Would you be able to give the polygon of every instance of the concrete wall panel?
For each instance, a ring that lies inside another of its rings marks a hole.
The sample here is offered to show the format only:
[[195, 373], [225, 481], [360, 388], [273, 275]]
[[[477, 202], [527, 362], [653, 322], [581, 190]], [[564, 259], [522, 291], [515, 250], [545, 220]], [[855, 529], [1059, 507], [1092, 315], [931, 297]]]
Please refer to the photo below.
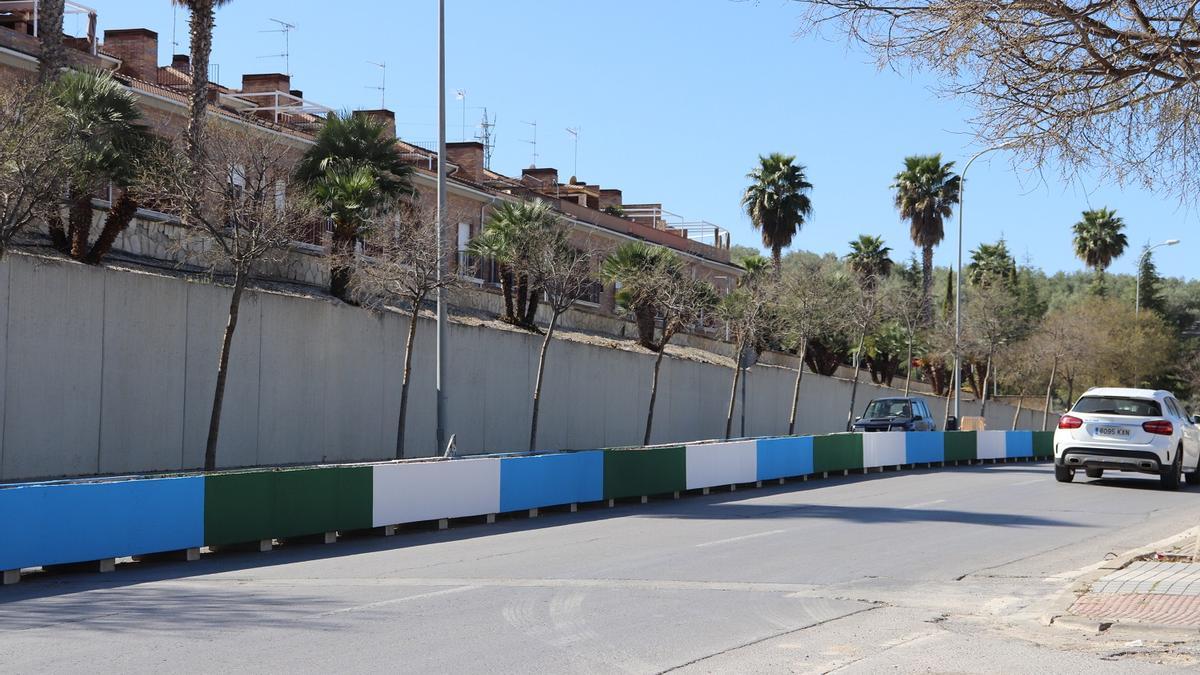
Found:
[[581, 451], [522, 457], [508, 457], [500, 459], [500, 500], [499, 511], [505, 512], [575, 503], [597, 501], [603, 498], [604, 460], [604, 451]]
[[[384, 316], [377, 313], [364, 313], [361, 309], [342, 304], [329, 305], [324, 343], [325, 350], [324, 443], [326, 461], [347, 461], [388, 459], [394, 457], [394, 449], [384, 446], [381, 422], [385, 416], [394, 418], [395, 412], [384, 409], [385, 393], [384, 387], [386, 371], [382, 366], [385, 341], [383, 324]], [[360, 345], [358, 349], [348, 349], [346, 345]]]
[[[290, 297], [263, 297], [262, 314], [263, 347], [260, 355], [259, 464], [277, 464], [325, 461], [330, 454], [324, 429], [326, 414], [325, 390], [329, 302], [316, 302]], [[359, 345], [344, 345], [347, 350]], [[378, 396], [377, 390], [370, 395]]]
[[766, 480], [813, 474], [813, 437], [785, 437], [783, 438], [761, 439], [756, 442], [757, 450], [757, 480]]
[[906, 463], [905, 432], [872, 432], [862, 434], [863, 444], [863, 466], [870, 468], [901, 465]]
[[99, 472], [116, 473], [178, 469], [183, 454], [185, 371], [185, 353], [187, 341], [187, 288], [176, 279], [108, 270], [102, 276], [105, 287], [100, 443]]
[[99, 451], [105, 290], [102, 270], [76, 263], [52, 262], [10, 254], [5, 264], [10, 268], [4, 423], [4, 456], [0, 476], [7, 480], [97, 473], [99, 469]]
[[1001, 459], [1006, 457], [1006, 438], [1007, 432], [1001, 431], [982, 431], [976, 433], [976, 455], [977, 459]]
[[944, 432], [905, 432], [905, 462], [910, 464], [921, 463], [941, 462], [945, 460], [944, 443]]

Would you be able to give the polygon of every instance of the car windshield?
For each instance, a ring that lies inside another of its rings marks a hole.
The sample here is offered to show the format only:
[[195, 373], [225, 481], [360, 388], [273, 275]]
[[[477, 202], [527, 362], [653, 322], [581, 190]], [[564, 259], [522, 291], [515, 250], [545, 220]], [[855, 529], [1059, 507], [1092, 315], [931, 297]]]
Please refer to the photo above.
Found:
[[1093, 396], [1084, 396], [1077, 402], [1072, 412], [1143, 417], [1158, 417], [1162, 414], [1160, 405], [1156, 400], [1125, 397]]
[[911, 409], [909, 401], [905, 400], [878, 400], [870, 402], [863, 416], [868, 418], [911, 417]]

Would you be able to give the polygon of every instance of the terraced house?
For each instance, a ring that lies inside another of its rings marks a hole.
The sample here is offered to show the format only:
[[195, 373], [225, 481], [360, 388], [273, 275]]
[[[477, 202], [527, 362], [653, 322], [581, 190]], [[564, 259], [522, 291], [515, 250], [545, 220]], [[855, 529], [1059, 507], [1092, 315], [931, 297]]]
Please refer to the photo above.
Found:
[[[483, 229], [492, 207], [501, 200], [540, 199], [549, 202], [578, 237], [606, 249], [632, 239], [673, 249], [685, 260], [696, 277], [709, 280], [720, 289], [730, 289], [742, 270], [729, 261], [730, 235], [721, 228], [703, 221], [691, 222], [664, 209], [661, 204], [624, 204], [621, 190], [582, 182], [573, 177], [563, 181], [554, 168], [531, 167], [512, 177], [486, 167], [483, 144], [476, 142], [448, 143], [447, 159], [449, 212], [456, 222], [446, 246], [449, 267], [471, 280], [479, 292], [463, 294], [463, 302], [481, 310], [499, 307], [497, 269], [488, 261], [473, 260], [467, 253], [468, 242]], [[65, 37], [72, 67], [108, 70], [137, 95], [146, 119], [158, 135], [177, 137], [187, 125], [187, 91], [192, 74], [188, 55], [174, 55], [169, 64], [160, 65], [158, 33], [144, 28], [97, 30], [97, 13], [77, 3], [67, 2], [67, 12], [87, 15], [87, 35]], [[308, 99], [287, 74], [275, 73], [244, 74], [238, 88], [220, 84], [222, 75], [215, 66], [210, 69], [210, 111], [283, 138], [295, 147], [298, 158], [313, 141], [316, 132], [334, 109]], [[33, 2], [0, 1], [0, 82], [14, 83], [36, 71], [40, 50]], [[317, 224], [294, 246], [286, 261], [268, 274], [271, 279], [320, 287], [328, 284], [328, 226]], [[171, 229], [179, 226], [170, 215], [141, 210], [113, 247], [118, 254], [155, 259], [171, 259]], [[420, 200], [434, 201], [438, 161], [437, 152], [397, 137], [396, 148], [414, 169], [413, 178]], [[601, 319], [601, 325], [613, 325], [615, 288], [598, 284], [581, 311]], [[363, 110], [356, 113], [378, 118], [395, 137], [395, 117], [390, 110]], [[97, 210], [107, 209], [113, 194], [97, 194], [93, 204]]]

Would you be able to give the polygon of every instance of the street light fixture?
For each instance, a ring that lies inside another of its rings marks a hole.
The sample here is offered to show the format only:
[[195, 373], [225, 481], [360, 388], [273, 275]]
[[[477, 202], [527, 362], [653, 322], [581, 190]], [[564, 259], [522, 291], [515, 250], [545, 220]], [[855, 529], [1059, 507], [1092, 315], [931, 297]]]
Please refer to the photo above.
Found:
[[954, 375], [953, 384], [955, 396], [954, 401], [954, 416], [956, 420], [960, 420], [961, 381], [961, 310], [962, 271], [963, 251], [963, 217], [966, 174], [972, 164], [980, 157], [991, 152], [1012, 147], [1017, 141], [1010, 140], [1005, 142], [983, 149], [970, 158], [960, 174], [958, 231], [957, 252], [957, 270], [955, 294], [955, 329], [954, 352]]
[[1139, 259], [1138, 267], [1135, 278], [1135, 317], [1140, 313], [1140, 287], [1141, 271], [1146, 259], [1155, 248], [1166, 246], [1172, 246], [1180, 243], [1180, 239], [1170, 239], [1146, 248]]

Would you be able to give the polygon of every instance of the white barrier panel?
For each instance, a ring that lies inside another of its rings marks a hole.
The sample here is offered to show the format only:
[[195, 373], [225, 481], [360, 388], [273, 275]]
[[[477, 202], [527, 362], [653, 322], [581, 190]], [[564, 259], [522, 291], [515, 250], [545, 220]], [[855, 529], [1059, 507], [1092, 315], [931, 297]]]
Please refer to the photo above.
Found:
[[981, 431], [976, 433], [976, 455], [977, 459], [1002, 459], [1007, 457], [1006, 448], [1007, 431]]
[[898, 466], [906, 463], [906, 445], [904, 432], [871, 432], [862, 434], [863, 444], [863, 462], [864, 468], [873, 468], [887, 466]]
[[719, 443], [686, 445], [686, 488], [691, 489], [752, 482], [757, 481], [757, 446], [754, 440]]
[[409, 522], [490, 514], [499, 512], [500, 460], [496, 458], [483, 459], [469, 459], [376, 465], [373, 474], [373, 504], [372, 519], [375, 527]]

